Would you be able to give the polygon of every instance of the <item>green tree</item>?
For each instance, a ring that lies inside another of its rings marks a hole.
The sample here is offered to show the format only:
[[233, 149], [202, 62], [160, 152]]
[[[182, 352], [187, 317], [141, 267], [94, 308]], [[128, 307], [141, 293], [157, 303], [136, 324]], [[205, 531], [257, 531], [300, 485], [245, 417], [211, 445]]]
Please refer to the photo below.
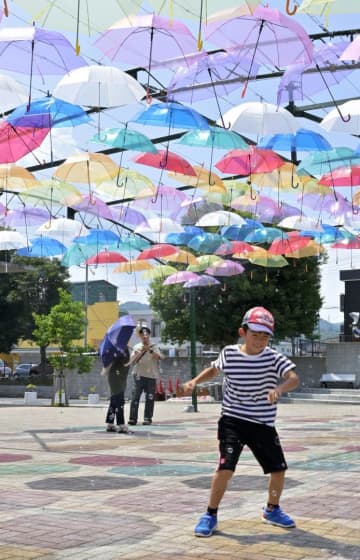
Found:
[[55, 260], [14, 256], [11, 261], [23, 269], [22, 272], [1, 275], [0, 290], [0, 351], [9, 352], [17, 344], [20, 338], [27, 339], [32, 339], [32, 333], [35, 326], [33, 312], [47, 314], [52, 306], [59, 301], [59, 288], [70, 290], [68, 270]]
[[[33, 333], [33, 338], [36, 343], [46, 347], [51, 344], [58, 347], [59, 352], [49, 357], [51, 363], [55, 369], [57, 377], [60, 381], [60, 396], [62, 397], [63, 391], [65, 387], [65, 370], [77, 369], [78, 373], [83, 373], [88, 372], [91, 368], [94, 360], [93, 356], [89, 355], [83, 347], [76, 345], [76, 341], [83, 337], [85, 325], [85, 314], [84, 305], [80, 302], [73, 301], [71, 295], [63, 289], [59, 289], [59, 303], [53, 306], [47, 315], [34, 313], [33, 315], [36, 326]], [[65, 391], [65, 404], [68, 404], [67, 396]], [[61, 400], [59, 404], [63, 404]]]
[[[223, 345], [236, 342], [241, 319], [246, 310], [252, 306], [261, 305], [267, 307], [273, 312], [276, 322], [275, 337], [279, 339], [302, 335], [311, 336], [317, 323], [318, 313], [322, 304], [320, 293], [320, 273], [317, 258], [310, 257], [296, 261], [283, 268], [273, 269], [246, 264], [246, 271], [241, 275], [225, 278], [221, 286], [194, 288], [195, 312], [195, 327], [197, 340], [204, 344]], [[150, 284], [149, 301], [152, 308], [165, 323], [162, 339], [179, 343], [189, 340], [190, 309], [189, 302], [189, 291], [178, 284], [166, 286], [162, 286], [162, 280], [156, 280]]]

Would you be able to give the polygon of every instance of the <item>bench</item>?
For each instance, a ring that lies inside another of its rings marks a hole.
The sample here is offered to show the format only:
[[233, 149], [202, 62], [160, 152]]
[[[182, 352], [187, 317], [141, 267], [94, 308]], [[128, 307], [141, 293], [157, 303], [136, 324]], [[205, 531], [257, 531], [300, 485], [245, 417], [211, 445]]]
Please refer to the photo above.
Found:
[[356, 375], [348, 373], [327, 373], [321, 375], [320, 382], [320, 387], [327, 388], [333, 386], [338, 386], [340, 385], [344, 387], [353, 388], [355, 387], [356, 379]]

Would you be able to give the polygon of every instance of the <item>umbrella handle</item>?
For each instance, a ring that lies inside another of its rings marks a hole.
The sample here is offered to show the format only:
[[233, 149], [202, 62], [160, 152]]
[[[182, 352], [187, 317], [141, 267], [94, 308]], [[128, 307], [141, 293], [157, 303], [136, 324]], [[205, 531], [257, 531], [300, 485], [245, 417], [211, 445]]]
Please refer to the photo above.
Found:
[[318, 64], [316, 64], [316, 67], [318, 71], [319, 72], [325, 86], [333, 102], [340, 117], [343, 122], [349, 122], [351, 118], [351, 116], [349, 113], [346, 118], [342, 113], [339, 106], [338, 105], [324, 77]]
[[9, 16], [9, 12], [7, 2], [8, 1], [4, 0], [4, 14], [7, 18]]
[[292, 16], [296, 14], [298, 7], [295, 3], [292, 9], [290, 9], [290, 0], [286, 0], [286, 13], [290, 16]]

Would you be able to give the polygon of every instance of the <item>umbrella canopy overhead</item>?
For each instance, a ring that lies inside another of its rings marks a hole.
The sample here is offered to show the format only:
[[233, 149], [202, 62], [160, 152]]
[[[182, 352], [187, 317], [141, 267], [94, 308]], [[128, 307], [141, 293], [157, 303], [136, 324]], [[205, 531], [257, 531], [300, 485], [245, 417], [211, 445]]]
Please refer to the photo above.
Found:
[[166, 150], [159, 150], [156, 154], [150, 153], [143, 153], [133, 158], [133, 162], [163, 170], [167, 170], [189, 176], [195, 176], [196, 174], [191, 165], [182, 157], [173, 152]]
[[43, 141], [49, 133], [49, 129], [47, 128], [36, 129], [24, 127], [15, 127], [11, 124], [5, 121], [0, 123], [0, 163], [14, 163], [21, 159], [24, 156], [32, 152], [41, 145]]
[[0, 164], [0, 189], [7, 191], [21, 191], [26, 189], [30, 187], [38, 185], [39, 183], [38, 179], [30, 172], [26, 168], [13, 164], [10, 163], [6, 164]]
[[297, 119], [286, 109], [270, 103], [262, 102], [247, 102], [234, 107], [228, 111], [223, 116], [223, 121], [231, 130], [244, 135], [253, 135], [259, 138], [276, 133], [291, 134], [295, 134], [299, 126]]
[[90, 265], [113, 264], [128, 262], [128, 259], [118, 252], [112, 251], [104, 250], [90, 257], [86, 260], [86, 264]]
[[33, 100], [30, 104], [22, 105], [16, 108], [7, 119], [14, 127], [39, 128], [67, 127], [72, 126], [77, 126], [81, 124], [87, 123], [91, 120], [87, 113], [79, 106], [75, 105], [54, 97], [48, 96], [44, 98]]
[[119, 168], [111, 158], [104, 154], [98, 153], [87, 152], [80, 154], [76, 154], [67, 158], [64, 163], [60, 164], [53, 175], [60, 180], [78, 183], [86, 183], [90, 185], [92, 183], [99, 183], [103, 181], [111, 179], [117, 176]]
[[267, 149], [271, 149], [275, 151], [295, 152], [308, 151], [312, 152], [315, 151], [325, 151], [330, 150], [333, 148], [328, 141], [322, 135], [311, 130], [301, 128], [294, 134], [284, 134], [280, 133], [267, 137], [262, 138], [258, 145], [260, 147]]
[[66, 246], [62, 243], [55, 239], [49, 237], [43, 236], [30, 239], [30, 243], [26, 248], [18, 249], [17, 254], [21, 256], [41, 258], [46, 258], [54, 256], [59, 256], [66, 252]]
[[191, 279], [184, 283], [183, 287], [185, 288], [208, 287], [216, 285], [220, 285], [220, 283], [217, 279], [212, 276], [204, 274], [200, 276], [198, 277], [200, 278]]
[[146, 109], [142, 111], [132, 119], [132, 122], [139, 124], [151, 126], [158, 126], [165, 127], [172, 131], [173, 128], [188, 129], [208, 129], [209, 125], [208, 120], [195, 110], [193, 109], [174, 102], [167, 102], [165, 103], [151, 103]]
[[28, 98], [28, 94], [24, 86], [13, 78], [4, 74], [0, 74], [0, 113], [4, 113], [26, 102]]
[[360, 99], [356, 99], [354, 100], [348, 101], [338, 106], [338, 108], [331, 110], [321, 122], [320, 126], [329, 132], [333, 132], [354, 134], [358, 134], [360, 129]]
[[151, 152], [156, 153], [157, 149], [151, 141], [146, 135], [134, 130], [129, 129], [127, 125], [123, 128], [110, 128], [103, 130], [92, 137], [91, 141], [113, 147], [143, 152]]
[[246, 176], [258, 173], [270, 172], [282, 166], [284, 162], [280, 156], [271, 150], [266, 150], [263, 148], [258, 148], [251, 146], [246, 150], [232, 150], [226, 154], [223, 158], [216, 163], [215, 167], [224, 173], [240, 174]]

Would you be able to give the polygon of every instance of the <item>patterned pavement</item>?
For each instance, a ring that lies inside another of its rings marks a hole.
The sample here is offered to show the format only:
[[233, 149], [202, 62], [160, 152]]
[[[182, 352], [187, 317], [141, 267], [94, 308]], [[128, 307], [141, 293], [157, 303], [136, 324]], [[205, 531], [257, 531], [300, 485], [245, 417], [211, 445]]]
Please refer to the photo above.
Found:
[[186, 412], [183, 402], [156, 402], [154, 424], [150, 426], [135, 426], [131, 435], [106, 433], [104, 429], [106, 401], [95, 407], [75, 402], [68, 408], [44, 406], [28, 406], [0, 399], [0, 560], [36, 559], [115, 560], [194, 560], [200, 557], [209, 560], [360, 560], [360, 439], [360, 406], [310, 403], [280, 403], [277, 425], [289, 465], [282, 505], [297, 521], [297, 529], [287, 530], [260, 523], [260, 515], [266, 496], [267, 480], [250, 453], [245, 451], [219, 511], [219, 530], [209, 540], [193, 537], [193, 526], [206, 508], [211, 478], [217, 461], [216, 422], [220, 407], [217, 403], [199, 403], [198, 413]]

